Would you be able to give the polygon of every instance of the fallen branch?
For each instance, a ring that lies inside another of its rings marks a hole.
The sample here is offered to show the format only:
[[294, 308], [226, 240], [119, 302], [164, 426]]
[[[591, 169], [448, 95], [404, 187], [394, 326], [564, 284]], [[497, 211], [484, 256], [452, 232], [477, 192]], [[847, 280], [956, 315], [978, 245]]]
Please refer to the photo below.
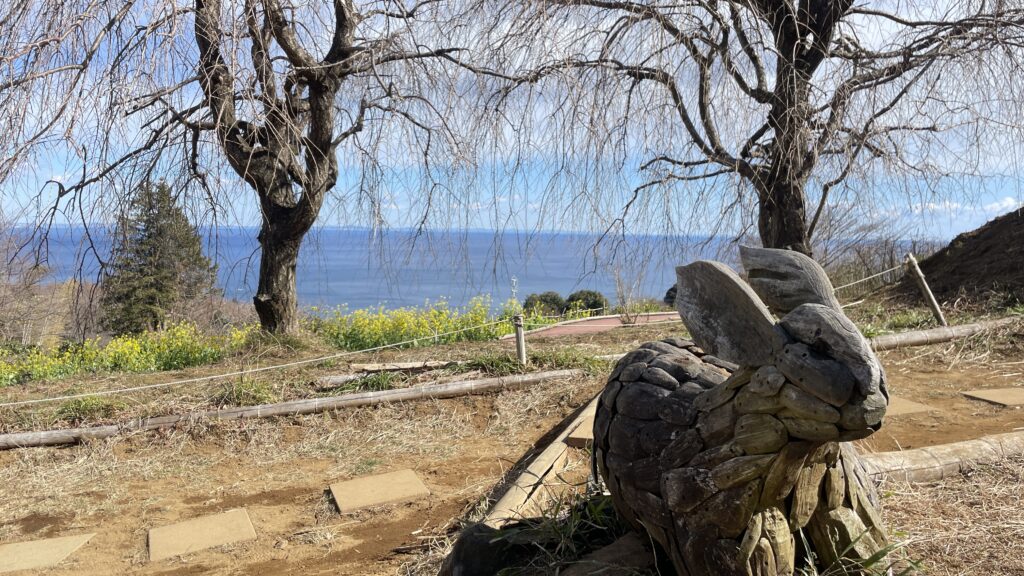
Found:
[[965, 338], [981, 332], [1012, 324], [1023, 320], [1020, 315], [1011, 317], [964, 325], [934, 328], [880, 336], [870, 339], [871, 347], [876, 350], [885, 350], [906, 347], [920, 346], [945, 342], [960, 338]]
[[446, 398], [490, 392], [521, 387], [557, 379], [582, 376], [582, 370], [559, 370], [478, 380], [430, 384], [402, 389], [354, 393], [333, 397], [296, 400], [286, 402], [177, 415], [138, 419], [112, 425], [94, 427], [15, 433], [0, 435], [0, 450], [19, 448], [70, 444], [89, 439], [101, 439], [127, 432], [172, 427], [180, 423], [204, 420], [225, 420], [308, 414], [343, 408], [357, 407], [413, 400]]
[[355, 363], [350, 365], [350, 369], [356, 373], [323, 376], [317, 379], [319, 390], [330, 389], [368, 376], [375, 373], [386, 372], [412, 372], [427, 371], [455, 366], [466, 363], [462, 361], [438, 361], [426, 360], [428, 361], [384, 363]]
[[431, 370], [445, 368], [463, 363], [456, 361], [438, 361], [426, 360], [428, 361], [381, 363], [351, 364], [349, 368], [356, 372], [370, 373], [381, 372], [406, 371], [414, 372], [412, 371]]

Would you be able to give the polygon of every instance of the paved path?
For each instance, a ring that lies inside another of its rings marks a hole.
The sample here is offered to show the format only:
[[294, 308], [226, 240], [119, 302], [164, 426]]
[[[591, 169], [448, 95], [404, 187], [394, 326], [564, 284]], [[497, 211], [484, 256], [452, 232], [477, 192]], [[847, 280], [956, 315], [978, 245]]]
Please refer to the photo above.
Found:
[[[623, 326], [622, 318], [618, 316], [611, 316], [607, 317], [599, 317], [563, 323], [529, 332], [529, 336], [548, 337], [556, 337], [570, 335], [589, 334], [602, 332]], [[678, 312], [658, 312], [637, 316], [634, 325], [645, 324], [650, 324], [675, 320], [679, 320]]]

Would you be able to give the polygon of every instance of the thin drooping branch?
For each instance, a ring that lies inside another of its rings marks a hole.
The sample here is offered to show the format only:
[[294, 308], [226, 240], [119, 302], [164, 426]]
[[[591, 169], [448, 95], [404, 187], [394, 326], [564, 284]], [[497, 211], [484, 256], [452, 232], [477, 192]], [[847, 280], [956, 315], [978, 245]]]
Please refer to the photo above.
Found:
[[[984, 85], [967, 79], [974, 68], [995, 80], [1005, 69], [1018, 87], [1024, 46], [1024, 6], [1017, 1], [855, 6], [852, 0], [686, 2], [597, 0], [550, 0], [522, 5], [514, 23], [494, 19], [493, 28], [504, 26], [494, 59], [458, 56], [463, 65], [494, 81], [497, 107], [517, 102], [512, 96], [519, 90], [526, 100], [543, 100], [563, 118], [553, 149], [563, 152], [566, 172], [587, 156], [652, 174], [623, 173], [617, 176], [624, 189], [677, 195], [680, 214], [710, 202], [721, 206], [723, 220], [735, 201], [733, 173], [754, 192], [759, 230], [764, 244], [810, 252], [810, 240], [836, 188], [849, 178], [867, 179], [873, 170], [901, 167], [906, 179], [955, 177], [973, 172], [956, 157], [933, 159], [928, 144], [961, 139], [963, 129], [1013, 131], [1022, 126], [1017, 105], [986, 93]], [[808, 212], [807, 189], [811, 182], [821, 185], [816, 207]], [[636, 204], [628, 195], [621, 195], [619, 207]], [[986, 146], [984, 139], [974, 139], [971, 146]]]
[[[462, 24], [462, 15], [437, 0], [397, 5], [390, 0], [333, 0], [327, 4], [282, 0], [193, 0], [183, 6], [176, 0], [127, 0], [115, 4], [89, 0], [17, 0], [0, 8], [0, 104], [5, 105], [0, 133], [0, 183], [25, 182], [19, 195], [42, 198], [44, 186], [29, 174], [41, 157], [61, 162], [57, 197], [42, 202], [41, 221], [78, 207], [82, 218], [95, 218], [85, 211], [102, 203], [128, 204], [120, 198], [154, 173], [185, 193], [197, 194], [212, 212], [230, 208], [243, 221], [259, 221], [262, 259], [255, 302], [265, 329], [285, 332], [296, 327], [295, 264], [299, 247], [333, 191], [338, 203], [386, 194], [382, 172], [396, 179], [409, 178], [408, 168], [393, 159], [400, 148], [424, 157], [425, 189], [433, 193], [436, 164], [462, 156], [445, 115], [451, 104], [430, 105], [435, 99], [447, 102], [456, 98], [444, 57], [457, 51], [447, 32]], [[408, 126], [446, 134], [423, 153], [419, 135], [408, 137]], [[343, 176], [347, 185], [340, 193], [334, 189]], [[390, 155], [388, 166], [377, 155]]]

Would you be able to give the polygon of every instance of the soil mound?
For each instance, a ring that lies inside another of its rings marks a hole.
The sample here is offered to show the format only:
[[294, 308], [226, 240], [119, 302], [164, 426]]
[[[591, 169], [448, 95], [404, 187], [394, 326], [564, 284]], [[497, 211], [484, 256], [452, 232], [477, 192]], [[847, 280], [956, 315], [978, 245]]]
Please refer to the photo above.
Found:
[[948, 302], [962, 295], [970, 299], [987, 298], [994, 294], [1005, 296], [1012, 302], [1024, 302], [1024, 207], [992, 220], [975, 230], [961, 234], [952, 240], [947, 246], [919, 263], [937, 299]]

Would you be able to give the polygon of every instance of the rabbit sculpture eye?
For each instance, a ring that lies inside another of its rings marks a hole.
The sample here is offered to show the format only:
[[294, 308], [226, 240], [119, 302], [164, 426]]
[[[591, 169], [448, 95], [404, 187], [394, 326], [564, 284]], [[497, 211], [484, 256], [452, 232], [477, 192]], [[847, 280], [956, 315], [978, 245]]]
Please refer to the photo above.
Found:
[[[677, 268], [677, 308], [694, 341], [673, 338], [646, 344], [625, 356], [616, 366], [601, 397], [595, 420], [595, 461], [619, 513], [638, 530], [646, 530], [667, 552], [680, 576], [790, 575], [803, 565], [826, 568], [841, 558], [865, 561], [888, 544], [877, 509], [878, 497], [852, 446], [844, 442], [868, 436], [880, 427], [888, 401], [884, 372], [870, 345], [841, 310], [826, 274], [812, 259], [796, 252], [743, 247], [740, 256], [750, 280], [749, 286], [724, 264], [702, 261]], [[809, 546], [800, 545], [797, 532], [803, 531]]]

